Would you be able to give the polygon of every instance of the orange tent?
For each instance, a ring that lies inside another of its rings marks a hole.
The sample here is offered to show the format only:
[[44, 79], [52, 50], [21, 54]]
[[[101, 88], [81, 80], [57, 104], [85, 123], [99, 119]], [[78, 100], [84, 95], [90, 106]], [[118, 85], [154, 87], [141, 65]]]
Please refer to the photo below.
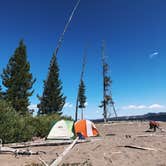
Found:
[[76, 135], [77, 133], [81, 133], [84, 137], [97, 136], [99, 135], [99, 133], [93, 122], [92, 122], [88, 120], [80, 120], [76, 122], [75, 121], [74, 127]]

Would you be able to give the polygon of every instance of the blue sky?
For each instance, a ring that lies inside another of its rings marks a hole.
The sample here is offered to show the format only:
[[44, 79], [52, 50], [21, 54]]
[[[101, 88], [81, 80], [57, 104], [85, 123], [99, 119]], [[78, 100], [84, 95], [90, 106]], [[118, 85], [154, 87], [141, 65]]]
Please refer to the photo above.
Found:
[[[81, 0], [79, 7], [75, 14], [71, 23], [65, 35], [64, 41], [58, 55], [58, 61], [60, 69], [60, 78], [63, 83], [63, 92], [67, 97], [66, 104], [63, 110], [65, 115], [74, 115], [75, 103], [80, 76], [82, 57], [85, 47], [87, 50], [87, 62], [84, 79], [86, 87], [87, 105], [85, 112], [85, 118], [102, 118], [102, 110], [98, 108], [102, 97], [101, 43], [103, 39], [107, 45], [105, 50], [111, 70], [111, 77], [113, 81], [112, 90], [113, 98], [116, 105], [118, 115], [130, 115], [143, 114], [149, 112], [157, 112], [166, 111], [166, 69], [165, 65], [166, 59], [166, 49], [165, 45], [166, 41], [166, 9], [165, 11], [166, 1], [162, 0], [95, 0], [91, 1], [87, 0]], [[49, 64], [58, 39], [63, 30], [65, 24], [77, 0], [37, 0], [33, 1], [19, 0], [1, 0], [0, 5], [0, 74], [6, 66], [9, 59], [18, 45], [19, 40], [23, 38], [27, 47], [27, 52], [28, 60], [31, 65], [31, 71], [33, 75], [37, 80], [33, 87], [35, 91], [34, 95], [30, 98], [31, 106], [35, 106], [39, 102], [36, 96], [37, 94], [41, 95], [43, 90], [43, 81], [47, 76]]]

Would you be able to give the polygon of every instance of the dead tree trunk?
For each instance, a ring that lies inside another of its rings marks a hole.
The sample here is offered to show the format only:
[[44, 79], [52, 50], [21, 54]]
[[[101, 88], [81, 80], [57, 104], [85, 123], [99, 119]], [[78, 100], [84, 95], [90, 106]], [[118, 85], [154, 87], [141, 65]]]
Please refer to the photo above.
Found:
[[105, 45], [103, 41], [102, 50], [102, 68], [103, 84], [103, 99], [101, 107], [103, 107], [103, 114], [104, 122], [107, 122], [108, 120], [108, 110], [112, 107], [113, 110], [116, 118], [117, 118], [117, 116], [113, 100], [112, 99], [111, 87], [112, 81], [110, 77], [109, 68], [109, 66], [107, 62], [106, 63], [105, 49]]
[[[83, 60], [82, 65], [82, 69], [80, 79], [79, 85], [80, 85], [83, 78], [84, 73], [85, 71], [86, 57], [86, 53], [84, 52]], [[79, 87], [78, 89], [76, 101], [76, 105], [75, 116], [75, 120], [76, 122], [78, 118], [78, 114], [79, 102]]]

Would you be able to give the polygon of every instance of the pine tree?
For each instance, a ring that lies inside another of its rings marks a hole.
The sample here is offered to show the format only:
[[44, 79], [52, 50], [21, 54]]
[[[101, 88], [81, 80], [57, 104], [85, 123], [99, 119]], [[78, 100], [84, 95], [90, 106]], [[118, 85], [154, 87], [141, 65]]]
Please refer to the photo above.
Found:
[[[83, 88], [83, 94], [85, 98], [86, 101], [85, 92], [85, 86], [83, 81], [84, 71], [85, 73], [86, 58], [86, 50], [84, 50], [84, 52], [82, 64], [82, 68], [80, 77], [80, 81], [78, 90], [77, 94], [76, 103], [75, 118], [75, 121], [77, 121], [78, 115], [78, 109], [81, 105], [82, 108], [84, 105], [84, 102], [82, 102], [83, 101], [81, 98], [81, 103], [82, 104], [78, 104], [80, 103], [79, 99], [80, 98], [79, 94], [80, 96], [80, 90], [81, 92]], [[82, 117], [81, 118], [83, 119], [83, 107], [82, 109]]]
[[66, 97], [64, 97], [61, 91], [62, 91], [62, 83], [60, 79], [59, 78], [59, 69], [57, 61], [56, 55], [54, 54], [51, 61], [50, 65], [47, 79], [44, 82], [44, 88], [43, 92], [42, 97], [38, 97], [40, 101], [40, 104], [38, 104], [39, 111], [38, 114], [49, 114], [56, 113], [60, 115], [62, 114], [62, 109], [65, 103], [65, 101]]
[[2, 88], [0, 85], [0, 100], [3, 99], [3, 95]]
[[3, 69], [3, 72], [1, 76], [2, 78], [2, 83], [6, 88], [5, 94], [4, 98], [11, 103], [14, 109], [21, 114], [24, 115], [28, 112], [29, 101], [29, 97], [33, 94], [34, 90], [31, 91], [33, 85], [35, 81], [35, 80], [30, 72], [30, 64], [27, 60], [26, 49], [26, 47], [23, 41], [24, 40], [21, 40], [18, 47], [15, 51], [13, 56], [11, 56], [7, 65], [6, 69]]
[[85, 91], [85, 87], [84, 82], [82, 79], [79, 86], [79, 98], [78, 96], [79, 104], [79, 108], [81, 108], [82, 112], [81, 120], [82, 118], [83, 120], [83, 110], [85, 107], [86, 100]]

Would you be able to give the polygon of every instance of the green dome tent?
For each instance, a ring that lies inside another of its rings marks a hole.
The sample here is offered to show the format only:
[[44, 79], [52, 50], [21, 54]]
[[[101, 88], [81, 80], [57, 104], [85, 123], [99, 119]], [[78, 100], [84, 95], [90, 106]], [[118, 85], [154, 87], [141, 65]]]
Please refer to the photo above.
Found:
[[56, 122], [51, 129], [47, 137], [47, 139], [71, 139], [74, 135], [73, 131], [73, 127], [74, 121], [68, 120], [60, 120]]

